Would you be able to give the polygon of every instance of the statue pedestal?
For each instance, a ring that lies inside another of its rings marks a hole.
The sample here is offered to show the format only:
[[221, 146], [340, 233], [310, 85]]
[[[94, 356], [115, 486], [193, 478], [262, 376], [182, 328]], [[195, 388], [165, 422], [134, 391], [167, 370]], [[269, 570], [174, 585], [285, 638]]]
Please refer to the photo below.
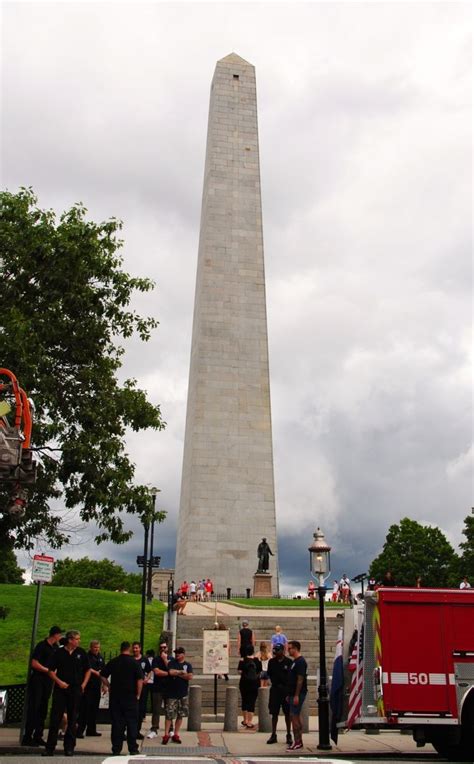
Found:
[[269, 573], [255, 573], [254, 576], [253, 597], [272, 597], [272, 575]]

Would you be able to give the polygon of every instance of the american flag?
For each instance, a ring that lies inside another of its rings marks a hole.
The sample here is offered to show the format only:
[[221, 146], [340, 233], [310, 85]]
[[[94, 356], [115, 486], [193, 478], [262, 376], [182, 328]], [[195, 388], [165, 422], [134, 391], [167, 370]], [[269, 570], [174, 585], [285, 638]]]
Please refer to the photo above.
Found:
[[347, 728], [350, 729], [361, 714], [362, 698], [363, 672], [363, 655], [364, 627], [362, 623], [349, 663], [349, 669], [352, 674], [348, 707]]

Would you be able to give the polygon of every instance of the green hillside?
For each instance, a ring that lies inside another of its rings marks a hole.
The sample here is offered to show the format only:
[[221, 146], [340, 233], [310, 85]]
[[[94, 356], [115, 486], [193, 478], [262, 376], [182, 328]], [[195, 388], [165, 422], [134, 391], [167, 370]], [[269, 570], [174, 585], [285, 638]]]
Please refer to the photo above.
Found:
[[[76, 629], [81, 632], [81, 645], [87, 649], [91, 639], [100, 639], [104, 656], [117, 653], [121, 641], [139, 639], [141, 602], [140, 595], [118, 593], [102, 590], [43, 586], [38, 634], [38, 641], [46, 635], [52, 625], [59, 625], [63, 630]], [[10, 609], [5, 620], [0, 620], [0, 685], [25, 682], [37, 586], [26, 586], [2, 584], [0, 588], [0, 605]], [[156, 648], [163, 622], [163, 614], [166, 609], [162, 603], [155, 601], [146, 606], [145, 649]]]
[[[267, 598], [233, 598], [232, 603], [252, 608], [269, 608], [273, 609], [282, 608], [297, 608], [314, 609], [317, 616], [319, 612], [319, 600], [301, 599], [289, 599]], [[351, 606], [340, 603], [325, 602], [325, 608], [334, 609], [341, 609], [348, 608]]]

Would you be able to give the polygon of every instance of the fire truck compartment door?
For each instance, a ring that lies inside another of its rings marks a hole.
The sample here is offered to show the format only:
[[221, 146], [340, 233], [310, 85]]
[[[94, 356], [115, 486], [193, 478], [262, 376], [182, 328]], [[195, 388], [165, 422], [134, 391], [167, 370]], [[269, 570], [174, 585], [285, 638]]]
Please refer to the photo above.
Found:
[[382, 641], [382, 660], [384, 676], [384, 696], [385, 710], [402, 713], [429, 714], [442, 714], [449, 713], [449, 680], [448, 663], [445, 645], [444, 622], [440, 606], [435, 603], [424, 606], [422, 611], [411, 603], [396, 602], [387, 604], [381, 619]]

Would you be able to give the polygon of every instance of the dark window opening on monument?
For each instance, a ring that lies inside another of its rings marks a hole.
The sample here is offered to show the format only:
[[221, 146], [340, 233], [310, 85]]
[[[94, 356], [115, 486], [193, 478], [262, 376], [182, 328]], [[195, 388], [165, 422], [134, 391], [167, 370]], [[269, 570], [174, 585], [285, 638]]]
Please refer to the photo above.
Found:
[[239, 75], [237, 74], [233, 74], [233, 78], [237, 80], [239, 80]]

